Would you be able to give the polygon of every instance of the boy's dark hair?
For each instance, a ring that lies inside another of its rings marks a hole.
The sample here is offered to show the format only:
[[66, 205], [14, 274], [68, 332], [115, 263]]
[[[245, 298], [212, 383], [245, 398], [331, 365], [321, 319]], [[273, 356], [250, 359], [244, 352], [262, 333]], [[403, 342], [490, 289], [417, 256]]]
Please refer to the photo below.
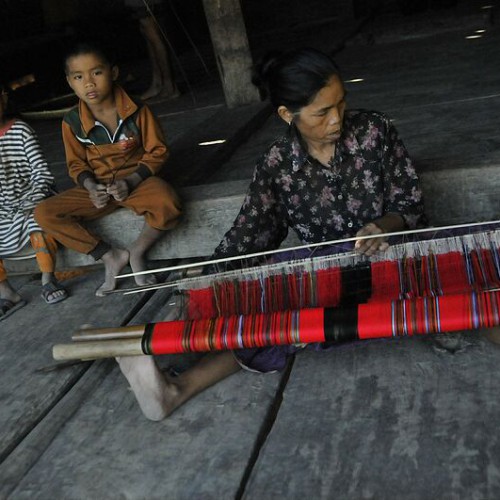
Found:
[[280, 54], [276, 53], [271, 53], [264, 57], [253, 69], [252, 81], [259, 89], [262, 98], [269, 98], [274, 107], [285, 106], [294, 113], [310, 103], [319, 90], [325, 86], [330, 78], [335, 75], [341, 78], [339, 69], [334, 60], [327, 54], [312, 48], [303, 48]]
[[68, 63], [69, 59], [82, 55], [90, 54], [94, 54], [111, 67], [115, 65], [114, 58], [111, 57], [109, 51], [104, 49], [103, 47], [96, 43], [91, 41], [84, 41], [76, 44], [68, 51], [66, 53], [64, 57], [64, 65], [65, 73], [68, 74]]

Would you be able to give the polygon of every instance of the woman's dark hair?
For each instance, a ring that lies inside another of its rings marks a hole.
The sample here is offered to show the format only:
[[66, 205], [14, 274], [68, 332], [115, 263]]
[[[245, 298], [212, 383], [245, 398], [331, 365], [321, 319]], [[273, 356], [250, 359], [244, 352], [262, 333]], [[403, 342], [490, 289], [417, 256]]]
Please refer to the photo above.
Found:
[[340, 71], [334, 60], [326, 54], [311, 48], [304, 48], [280, 54], [271, 53], [264, 57], [260, 62], [256, 64], [253, 70], [252, 82], [259, 88], [260, 94], [263, 99], [269, 97], [271, 102], [276, 108], [282, 105], [286, 106], [290, 111], [295, 112], [310, 103], [319, 90], [325, 86], [330, 78], [334, 75], [340, 76]]
[[80, 42], [76, 44], [65, 54], [64, 59], [64, 66], [66, 74], [68, 73], [68, 63], [69, 59], [82, 55], [91, 54], [95, 55], [101, 59], [104, 62], [112, 66], [115, 64], [114, 59], [110, 56], [109, 52], [99, 45], [91, 41], [87, 41], [83, 42]]

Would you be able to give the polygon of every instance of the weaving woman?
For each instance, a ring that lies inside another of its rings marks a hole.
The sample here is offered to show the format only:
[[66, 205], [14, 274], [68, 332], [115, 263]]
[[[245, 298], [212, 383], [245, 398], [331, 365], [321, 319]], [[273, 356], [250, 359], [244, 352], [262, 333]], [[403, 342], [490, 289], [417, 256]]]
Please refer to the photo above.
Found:
[[[247, 195], [235, 222], [215, 251], [214, 258], [248, 254], [278, 248], [291, 227], [305, 244], [358, 236], [374, 236], [355, 242], [356, 251], [369, 255], [385, 250], [388, 245], [383, 234], [413, 228], [424, 223], [422, 198], [417, 175], [406, 150], [390, 120], [381, 113], [362, 110], [346, 110], [346, 92], [336, 64], [329, 56], [313, 49], [303, 49], [266, 59], [255, 70], [254, 82], [270, 101], [287, 126], [286, 132], [270, 146], [258, 161]], [[209, 354], [189, 370], [174, 378], [166, 376], [159, 371], [152, 357], [116, 358], [146, 417], [153, 420], [163, 419], [192, 396], [242, 368], [266, 373], [284, 368], [288, 357], [303, 347], [292, 345]], [[309, 349], [324, 350], [323, 344], [309, 344]]]

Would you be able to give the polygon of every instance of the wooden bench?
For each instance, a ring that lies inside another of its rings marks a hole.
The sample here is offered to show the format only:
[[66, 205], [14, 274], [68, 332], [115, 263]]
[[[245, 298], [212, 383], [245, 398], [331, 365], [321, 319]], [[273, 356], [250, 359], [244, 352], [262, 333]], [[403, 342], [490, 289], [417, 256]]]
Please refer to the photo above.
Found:
[[[419, 168], [427, 213], [432, 226], [496, 219], [500, 213], [500, 178], [498, 174], [499, 164], [493, 164], [487, 159], [478, 159], [473, 161], [455, 162], [451, 166], [449, 161], [434, 160], [420, 163]], [[214, 184], [186, 187], [179, 190], [184, 202], [184, 214], [182, 220], [177, 228], [166, 233], [155, 245], [148, 255], [151, 260], [198, 258], [209, 256], [233, 222], [243, 201], [249, 180], [242, 180]], [[89, 224], [92, 230], [114, 245], [125, 247], [136, 238], [143, 225], [143, 219], [123, 208], [110, 215]], [[96, 264], [91, 257], [62, 248], [58, 256], [58, 269]], [[37, 270], [35, 260], [5, 261], [6, 269], [20, 272]], [[300, 244], [292, 230], [283, 246], [290, 246]]]

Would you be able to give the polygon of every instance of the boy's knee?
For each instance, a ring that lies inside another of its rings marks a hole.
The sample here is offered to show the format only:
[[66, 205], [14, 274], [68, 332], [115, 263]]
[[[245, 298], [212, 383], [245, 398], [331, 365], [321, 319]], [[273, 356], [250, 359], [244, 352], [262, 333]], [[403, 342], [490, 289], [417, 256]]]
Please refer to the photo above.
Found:
[[35, 220], [39, 223], [42, 218], [43, 218], [44, 208], [42, 205], [44, 203], [43, 201], [39, 203], [38, 203], [35, 208], [33, 213]]
[[49, 214], [50, 212], [48, 209], [49, 206], [48, 199], [46, 199], [37, 204], [37, 205], [34, 210], [34, 217], [36, 221], [39, 225], [43, 226], [43, 223], [49, 218]]

